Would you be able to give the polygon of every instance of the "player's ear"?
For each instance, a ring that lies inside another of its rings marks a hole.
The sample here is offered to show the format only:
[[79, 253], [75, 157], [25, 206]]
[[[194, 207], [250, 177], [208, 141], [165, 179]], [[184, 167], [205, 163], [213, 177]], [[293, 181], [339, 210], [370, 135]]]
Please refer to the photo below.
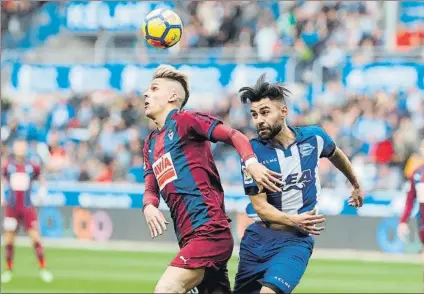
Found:
[[288, 109], [286, 104], [282, 103], [284, 104], [281, 104], [280, 111], [283, 119], [285, 119], [288, 113]]
[[174, 103], [178, 101], [178, 96], [176, 92], [172, 92], [172, 93], [169, 99], [168, 100], [169, 103]]

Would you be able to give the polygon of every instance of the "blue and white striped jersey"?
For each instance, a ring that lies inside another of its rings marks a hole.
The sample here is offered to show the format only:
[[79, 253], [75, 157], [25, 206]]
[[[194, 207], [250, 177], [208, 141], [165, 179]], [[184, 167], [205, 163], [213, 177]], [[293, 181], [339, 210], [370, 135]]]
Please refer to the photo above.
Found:
[[[290, 128], [296, 134], [296, 141], [287, 148], [272, 146], [270, 142], [257, 139], [251, 140], [252, 147], [259, 161], [269, 169], [282, 174], [283, 185], [282, 192], [266, 192], [268, 202], [281, 211], [291, 214], [297, 214], [312, 210], [316, 205], [321, 189], [318, 171], [319, 158], [324, 157], [329, 157], [335, 152], [336, 146], [334, 142], [330, 137], [321, 127], [314, 125], [310, 126]], [[253, 195], [258, 194], [259, 190], [257, 184], [247, 172], [242, 162], [242, 168], [244, 187], [246, 195]], [[246, 212], [248, 216], [256, 220], [260, 220], [253, 208], [250, 202], [246, 208]]]

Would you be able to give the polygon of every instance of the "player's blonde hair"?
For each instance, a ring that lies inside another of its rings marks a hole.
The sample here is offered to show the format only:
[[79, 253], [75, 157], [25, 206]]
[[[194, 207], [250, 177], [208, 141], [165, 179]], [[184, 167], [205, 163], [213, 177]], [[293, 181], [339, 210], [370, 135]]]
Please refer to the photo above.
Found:
[[186, 104], [188, 100], [189, 96], [189, 82], [188, 75], [183, 72], [178, 70], [174, 67], [170, 65], [160, 65], [155, 71], [153, 75], [153, 79], [156, 79], [161, 78], [175, 81], [181, 84], [185, 92], [185, 93], [184, 97], [180, 97], [183, 99], [181, 108], [183, 108]]

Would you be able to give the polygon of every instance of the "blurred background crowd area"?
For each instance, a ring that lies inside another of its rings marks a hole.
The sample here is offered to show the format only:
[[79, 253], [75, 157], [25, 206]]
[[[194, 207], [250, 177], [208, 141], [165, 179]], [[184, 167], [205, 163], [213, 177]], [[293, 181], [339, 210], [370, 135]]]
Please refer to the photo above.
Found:
[[[340, 50], [346, 51], [361, 50], [369, 52], [390, 42], [396, 42], [395, 49], [401, 51], [413, 51], [422, 52], [424, 41], [424, 24], [418, 22], [410, 23], [399, 21], [393, 25], [387, 13], [398, 13], [400, 7], [389, 9], [384, 1], [266, 1], [164, 1], [163, 3], [178, 12], [184, 22], [184, 32], [181, 42], [171, 50], [179, 53], [195, 48], [215, 47], [224, 51], [236, 50], [246, 56], [252, 51], [256, 51], [262, 60], [268, 60], [275, 56], [279, 56], [288, 52], [297, 52], [305, 61], [324, 55], [330, 51], [341, 54]], [[50, 21], [53, 27], [54, 20], [47, 18], [59, 18], [60, 14], [66, 17], [65, 27], [71, 30], [80, 27], [79, 21], [85, 20], [97, 37], [109, 33], [104, 22], [98, 19], [102, 12], [89, 13], [90, 6], [86, 6], [87, 10], [69, 9], [65, 6], [71, 1], [49, 1], [7, 0], [2, 2], [2, 34], [10, 33], [3, 48], [22, 46], [18, 41], [26, 34], [37, 34], [30, 30], [34, 24], [47, 26]], [[139, 31], [138, 34], [120, 34], [111, 42], [117, 42], [116, 46], [127, 47], [146, 47]], [[143, 15], [134, 15], [147, 7], [134, 6], [134, 14], [128, 16], [127, 24], [131, 24], [133, 16], [142, 21]], [[53, 8], [55, 15], [51, 15], [47, 9], [40, 14], [40, 9], [47, 4], [56, 4]], [[385, 36], [385, 30], [391, 25], [396, 29], [390, 37]], [[414, 9], [413, 1], [406, 1], [401, 8]], [[92, 10], [101, 7], [101, 2], [92, 1]], [[88, 34], [81, 34], [82, 38]]]
[[[143, 114], [144, 99], [139, 94], [123, 95], [114, 92], [97, 92], [86, 95], [71, 95], [57, 94], [38, 97], [30, 107], [25, 107], [2, 98], [1, 128], [3, 161], [9, 155], [11, 142], [17, 137], [26, 137], [30, 143], [33, 159], [45, 165], [45, 174], [48, 180], [67, 181], [118, 181], [143, 182], [143, 159], [142, 150], [143, 140], [153, 126]], [[319, 124], [350, 157], [365, 189], [397, 189], [401, 187], [405, 179], [419, 160], [418, 154], [419, 144], [424, 132], [424, 102], [423, 93], [414, 88], [408, 91], [389, 93], [381, 91], [371, 94], [346, 95], [342, 92], [334, 93], [334, 97], [325, 93], [309, 106], [295, 108], [289, 98], [290, 113], [288, 120], [290, 125]], [[229, 92], [215, 103], [207, 112], [219, 118], [224, 122], [240, 130], [252, 138], [257, 134], [252, 126], [248, 108], [240, 102], [236, 93]], [[231, 147], [219, 143], [213, 145], [214, 153], [223, 182], [228, 185], [239, 185], [241, 180], [239, 157]], [[324, 187], [337, 187], [346, 185], [341, 174], [331, 167], [329, 161], [321, 160], [321, 181]]]
[[[169, 50], [160, 52], [146, 46], [139, 32], [130, 31], [115, 33], [99, 25], [99, 15], [85, 20], [82, 10], [70, 9], [68, 1], [2, 1], [2, 65], [9, 61], [45, 63], [118, 62], [134, 62], [144, 64], [165, 60], [170, 63], [182, 63], [201, 58], [216, 62], [229, 61], [234, 63], [255, 62], [272, 62], [284, 55], [294, 60], [294, 73], [287, 86], [296, 93], [289, 99], [290, 107], [289, 123], [293, 125], [320, 124], [351, 159], [366, 190], [401, 188], [411, 171], [421, 160], [417, 154], [420, 140], [424, 134], [424, 95], [422, 89], [413, 85], [400, 90], [387, 89], [375, 91], [348, 91], [341, 81], [341, 71], [347, 60], [358, 64], [372, 62], [388, 56], [421, 63], [424, 58], [424, 21], [408, 22], [399, 17], [401, 4], [379, 1], [260, 1], [256, 2], [236, 1], [188, 1], [172, 2], [171, 7], [181, 15], [184, 23], [184, 34], [180, 43]], [[32, 104], [20, 104], [18, 97], [29, 93], [9, 95], [2, 90], [1, 120], [2, 160], [10, 156], [10, 144], [15, 137], [25, 136], [30, 143], [31, 157], [44, 165], [47, 179], [60, 181], [143, 182], [142, 143], [152, 126], [143, 114], [143, 99], [140, 93], [123, 94], [112, 91], [92, 91], [80, 93], [30, 93], [34, 98]], [[224, 89], [220, 96], [204, 104], [201, 110], [212, 114], [251, 137], [255, 136], [247, 108], [241, 105], [235, 89]], [[239, 159], [232, 148], [221, 144], [213, 144], [214, 153], [224, 185], [241, 184]], [[322, 186], [335, 188], [347, 185], [342, 176], [323, 159], [320, 170]], [[322, 90], [299, 95], [297, 89], [310, 89], [317, 78], [313, 66], [318, 63], [322, 69], [320, 79]], [[137, 15], [128, 15], [139, 23], [142, 17], [137, 10]], [[102, 1], [83, 4], [99, 8]], [[2, 83], [3, 89], [6, 79], [2, 67]], [[91, 29], [80, 30], [85, 25]]]

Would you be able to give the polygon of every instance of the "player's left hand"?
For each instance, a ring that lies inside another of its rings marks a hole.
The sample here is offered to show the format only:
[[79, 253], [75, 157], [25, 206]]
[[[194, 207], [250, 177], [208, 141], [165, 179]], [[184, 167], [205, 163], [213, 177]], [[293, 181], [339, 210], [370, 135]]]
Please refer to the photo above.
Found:
[[348, 204], [353, 207], [358, 208], [362, 207], [363, 203], [363, 197], [364, 199], [363, 193], [360, 187], [354, 187], [351, 194]]
[[153, 238], [163, 234], [167, 227], [165, 226], [170, 223], [165, 219], [165, 218], [163, 214], [159, 209], [152, 205], [147, 205], [144, 209], [144, 214], [148, 225], [150, 230], [151, 236]]
[[[281, 180], [282, 175], [278, 173], [268, 169], [263, 165], [258, 162], [250, 164], [246, 168], [247, 172], [249, 173], [256, 182], [258, 186], [261, 190], [264, 188], [270, 191], [275, 192], [281, 192], [281, 188], [277, 187], [283, 184]], [[258, 191], [261, 192], [263, 191]]]
[[46, 198], [48, 193], [47, 191], [47, 187], [43, 185], [44, 186], [40, 186], [37, 194], [37, 199], [40, 206], [44, 205], [44, 202]]

